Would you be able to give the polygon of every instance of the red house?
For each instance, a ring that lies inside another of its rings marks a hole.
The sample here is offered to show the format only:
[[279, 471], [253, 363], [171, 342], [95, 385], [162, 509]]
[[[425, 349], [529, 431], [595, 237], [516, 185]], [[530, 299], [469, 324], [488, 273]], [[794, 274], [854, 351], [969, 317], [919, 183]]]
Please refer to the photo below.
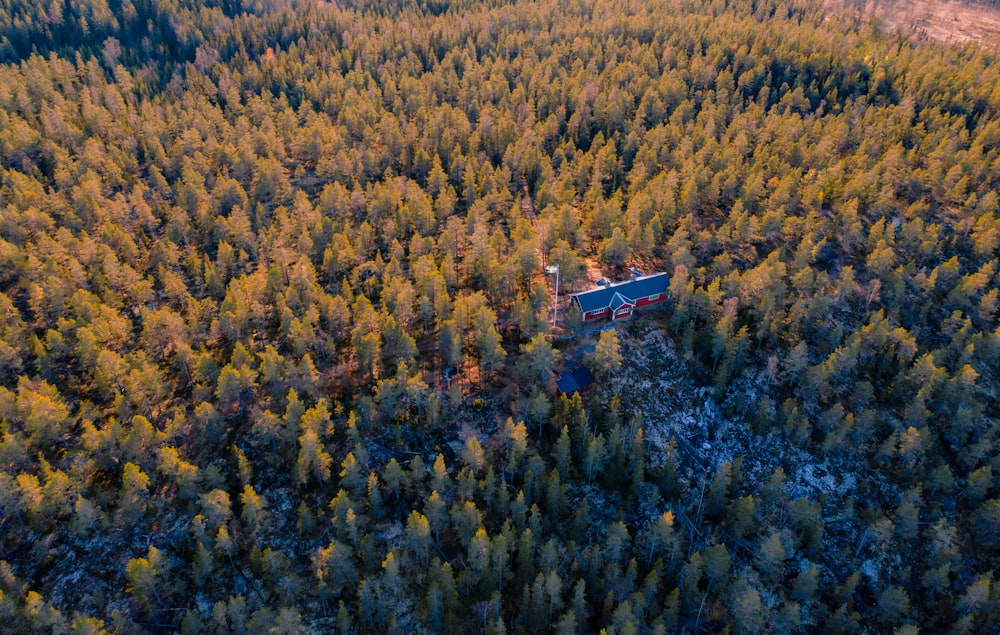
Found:
[[665, 301], [668, 297], [669, 285], [669, 277], [667, 273], [657, 273], [599, 287], [592, 290], [571, 295], [569, 300], [580, 308], [584, 322], [605, 318], [616, 320], [630, 316], [634, 309]]

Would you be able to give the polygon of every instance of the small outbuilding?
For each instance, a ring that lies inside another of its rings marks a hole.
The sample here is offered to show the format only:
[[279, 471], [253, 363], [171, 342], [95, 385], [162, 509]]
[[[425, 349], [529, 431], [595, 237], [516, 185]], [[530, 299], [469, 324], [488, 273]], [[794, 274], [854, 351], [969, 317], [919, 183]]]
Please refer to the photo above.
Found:
[[583, 394], [589, 391], [594, 385], [594, 378], [590, 371], [583, 365], [574, 369], [566, 371], [560, 375], [556, 382], [557, 394], [562, 395], [571, 396], [575, 393]]

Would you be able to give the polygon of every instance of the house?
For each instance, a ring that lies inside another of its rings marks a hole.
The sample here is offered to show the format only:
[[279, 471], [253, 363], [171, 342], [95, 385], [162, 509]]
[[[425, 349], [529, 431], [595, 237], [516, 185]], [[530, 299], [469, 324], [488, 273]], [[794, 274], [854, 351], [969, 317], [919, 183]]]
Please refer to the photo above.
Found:
[[582, 394], [587, 392], [593, 387], [594, 379], [589, 370], [585, 367], [581, 366], [569, 371], [562, 373], [556, 382], [557, 394], [562, 395], [570, 396], [578, 392]]
[[635, 277], [626, 281], [604, 285], [591, 290], [571, 295], [569, 300], [580, 308], [584, 322], [605, 318], [616, 320], [630, 316], [634, 309], [665, 301], [668, 297], [669, 287], [669, 277], [667, 273], [659, 273], [651, 275]]

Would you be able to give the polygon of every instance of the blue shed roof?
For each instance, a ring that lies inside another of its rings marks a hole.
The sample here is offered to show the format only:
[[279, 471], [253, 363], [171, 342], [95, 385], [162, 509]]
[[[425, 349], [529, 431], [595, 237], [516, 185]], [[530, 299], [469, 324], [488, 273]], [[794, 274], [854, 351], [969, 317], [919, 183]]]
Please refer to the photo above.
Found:
[[579, 293], [571, 295], [579, 305], [583, 313], [610, 308], [616, 295], [620, 294], [623, 298], [633, 305], [638, 298], [648, 297], [666, 292], [669, 287], [669, 277], [667, 273], [656, 273], [648, 276], [644, 276]]
[[563, 373], [555, 383], [560, 393], [568, 395], [581, 390], [585, 390], [594, 384], [594, 378], [586, 367], [582, 366]]

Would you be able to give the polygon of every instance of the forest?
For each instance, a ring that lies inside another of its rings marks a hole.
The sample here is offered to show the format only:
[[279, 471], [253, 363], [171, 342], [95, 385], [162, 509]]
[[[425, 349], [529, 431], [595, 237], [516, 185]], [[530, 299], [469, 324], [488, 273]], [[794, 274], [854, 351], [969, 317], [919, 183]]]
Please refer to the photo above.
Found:
[[[0, 0], [0, 620], [8, 633], [605, 633], [990, 633], [1000, 624], [1000, 455], [996, 422], [1000, 412], [1000, 59], [986, 46], [911, 41], [805, 0]], [[597, 274], [621, 280], [629, 267], [670, 273], [670, 302], [598, 334], [585, 333], [565, 294], [590, 288]], [[592, 368], [598, 387], [585, 395], [556, 396], [551, 377], [579, 362]], [[553, 325], [552, 264], [561, 269], [559, 322]]]

